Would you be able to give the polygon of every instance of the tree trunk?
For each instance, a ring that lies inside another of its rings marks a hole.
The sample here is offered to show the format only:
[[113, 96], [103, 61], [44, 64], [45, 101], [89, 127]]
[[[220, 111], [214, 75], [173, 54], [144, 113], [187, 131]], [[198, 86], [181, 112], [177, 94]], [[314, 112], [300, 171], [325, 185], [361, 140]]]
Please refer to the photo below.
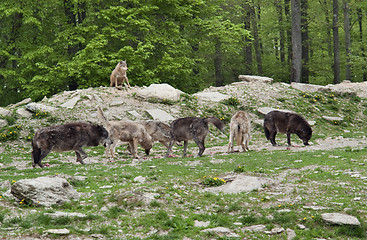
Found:
[[[291, 61], [292, 54], [291, 31], [289, 27], [288, 26], [286, 32], [287, 48], [288, 56], [287, 60], [289, 64]], [[290, 26], [291, 19], [290, 14], [290, 0], [284, 0], [284, 11], [286, 20], [286, 24]]]
[[215, 81], [216, 79], [215, 85], [216, 87], [223, 86], [223, 82], [222, 65], [222, 56], [221, 43], [219, 39], [216, 39], [215, 46], [215, 55], [214, 59], [215, 73]]
[[338, 33], [339, 28], [338, 23], [339, 11], [339, 7], [338, 0], [333, 0], [333, 40], [334, 48], [333, 46], [334, 58], [334, 63], [333, 67], [334, 73], [334, 84], [336, 84], [340, 83], [340, 62], [339, 35], [339, 31]]
[[[364, 60], [365, 56], [363, 42], [363, 24], [362, 19], [363, 16], [362, 9], [359, 8], [357, 11], [358, 11], [358, 15], [359, 31], [359, 35], [360, 39], [359, 40], [361, 48], [362, 55], [361, 55]], [[362, 81], [367, 81], [367, 71], [365, 65], [363, 68], [362, 66], [363, 75], [362, 79], [364, 80]]]
[[300, 82], [301, 78], [302, 62], [301, 63], [302, 57], [302, 45], [301, 47], [302, 42], [301, 23], [301, 19], [300, 0], [291, 0], [291, 4], [292, 36], [292, 62], [291, 77], [290, 82]]
[[345, 79], [347, 80], [351, 80], [351, 66], [350, 62], [351, 62], [350, 58], [351, 53], [350, 49], [351, 45], [350, 26], [349, 7], [349, 0], [343, 0], [343, 2], [344, 8], [343, 6], [344, 14], [344, 24], [345, 40], [346, 60], [346, 72]]
[[260, 45], [260, 41], [258, 33], [258, 29], [256, 13], [255, 8], [252, 4], [251, 9], [251, 19], [252, 29], [254, 40], [254, 45], [255, 53], [257, 64], [257, 70], [259, 75], [262, 75], [263, 70], [262, 69], [262, 62]]
[[304, 83], [309, 83], [309, 48], [308, 27], [308, 12], [307, 14], [308, 8], [308, 0], [301, 0], [301, 24], [302, 34], [301, 39], [302, 37], [302, 67], [301, 82]]
[[283, 10], [282, 5], [280, 0], [275, 0], [274, 2], [278, 15], [279, 32], [279, 43], [280, 61], [283, 63], [285, 60], [285, 38], [284, 25], [283, 14]]
[[[252, 74], [252, 40], [251, 40], [247, 38], [245, 40], [244, 52], [245, 56], [245, 65], [244, 70], [245, 68], [245, 74]], [[248, 2], [246, 2], [243, 7], [244, 11], [246, 12], [246, 16], [244, 20], [244, 28], [249, 31], [251, 32], [251, 7]]]

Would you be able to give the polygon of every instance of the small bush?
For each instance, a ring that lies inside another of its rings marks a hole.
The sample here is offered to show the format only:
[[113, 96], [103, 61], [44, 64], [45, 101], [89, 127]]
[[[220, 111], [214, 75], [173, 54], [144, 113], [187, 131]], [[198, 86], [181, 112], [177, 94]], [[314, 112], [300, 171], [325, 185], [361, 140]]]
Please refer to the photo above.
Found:
[[234, 97], [230, 97], [230, 98], [222, 100], [221, 103], [225, 104], [223, 105], [233, 106], [235, 107], [241, 105], [240, 99], [239, 101], [238, 99]]
[[210, 187], [215, 186], [220, 186], [226, 183], [227, 182], [223, 179], [215, 177], [208, 177], [204, 176], [204, 181], [203, 179], [202, 184]]
[[20, 135], [20, 130], [21, 132], [22, 128], [21, 126], [13, 126], [3, 129], [1, 133], [0, 134], [0, 142], [4, 142], [12, 140], [14, 140], [18, 139]]

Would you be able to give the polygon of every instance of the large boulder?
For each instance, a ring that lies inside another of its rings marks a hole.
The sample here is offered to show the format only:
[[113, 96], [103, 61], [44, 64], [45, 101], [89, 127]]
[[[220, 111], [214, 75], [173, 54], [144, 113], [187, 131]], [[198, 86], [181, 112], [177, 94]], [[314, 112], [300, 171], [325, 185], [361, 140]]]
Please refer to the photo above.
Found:
[[350, 215], [338, 213], [325, 213], [321, 214], [321, 217], [326, 223], [338, 225], [350, 225], [359, 226], [360, 224], [359, 220], [355, 217]]
[[273, 82], [273, 79], [268, 77], [257, 76], [247, 75], [239, 75], [239, 80], [249, 82], [258, 82], [269, 83]]
[[28, 110], [32, 112], [53, 112], [57, 110], [57, 108], [49, 106], [43, 104], [37, 103], [31, 102], [33, 103], [29, 103], [24, 107]]
[[151, 99], [149, 98], [164, 100], [178, 101], [182, 92], [183, 91], [178, 90], [174, 88], [170, 85], [165, 83], [161, 84], [152, 84], [148, 87], [147, 87], [140, 89], [136, 92], [136, 96], [140, 97], [144, 99]]
[[55, 204], [62, 204], [69, 201], [77, 199], [80, 197], [79, 193], [72, 187], [66, 179], [60, 177], [54, 176], [46, 176], [33, 179], [23, 179], [16, 182], [11, 186], [11, 194], [17, 199], [22, 202], [49, 207]]

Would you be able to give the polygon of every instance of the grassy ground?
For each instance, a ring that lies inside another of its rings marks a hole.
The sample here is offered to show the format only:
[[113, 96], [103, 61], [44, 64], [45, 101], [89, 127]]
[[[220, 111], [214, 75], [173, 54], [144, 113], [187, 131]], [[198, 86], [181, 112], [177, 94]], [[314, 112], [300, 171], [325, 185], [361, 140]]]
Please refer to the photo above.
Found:
[[[286, 231], [272, 235], [266, 233], [244, 231], [245, 227], [263, 223], [269, 231], [275, 227], [294, 230], [298, 239], [366, 239], [367, 203], [366, 170], [367, 148], [348, 148], [326, 150], [302, 151], [277, 150], [267, 151], [252, 150], [246, 153], [227, 154], [215, 152], [208, 152], [201, 158], [186, 157], [160, 158], [166, 151], [161, 145], [155, 144], [152, 157], [133, 161], [126, 151], [124, 146], [118, 148], [118, 158], [107, 163], [103, 147], [88, 148], [89, 159], [84, 166], [76, 163], [72, 152], [52, 153], [43, 161], [51, 166], [43, 169], [31, 167], [29, 134], [33, 131], [28, 131], [22, 140], [12, 140], [7, 134], [1, 144], [3, 151], [0, 156], [0, 184], [7, 181], [11, 184], [21, 179], [32, 178], [47, 175], [58, 175], [67, 179], [81, 195], [80, 200], [49, 208], [30, 206], [4, 196], [7, 188], [0, 188], [0, 238], [43, 237], [45, 229], [60, 228], [70, 229], [69, 239], [78, 237], [83, 238], [103, 236], [108, 239], [201, 239], [229, 239], [229, 237], [201, 231], [206, 228], [225, 227], [239, 235], [239, 239], [287, 239]], [[316, 120], [312, 142], [330, 137], [361, 138], [365, 135], [365, 111], [366, 101], [352, 95], [337, 95], [329, 93], [318, 94], [306, 94], [298, 93], [289, 98], [277, 98], [275, 104], [281, 108], [295, 110], [310, 120]], [[238, 174], [271, 179], [273, 183], [265, 185], [259, 190], [234, 194], [216, 194], [206, 191], [208, 184], [218, 185]], [[326, 225], [321, 218], [321, 214], [327, 212], [347, 213], [360, 219], [361, 226], [357, 227]], [[222, 105], [218, 113], [225, 122], [235, 109], [242, 108], [234, 101]], [[212, 130], [211, 136], [218, 136], [207, 139], [207, 147], [227, 145], [227, 137]], [[255, 144], [270, 144], [265, 140], [260, 126], [253, 124], [253, 139], [249, 148], [254, 148]], [[84, 213], [87, 217], [79, 218], [65, 217], [53, 219], [45, 213], [58, 211]], [[341, 122], [328, 122], [319, 117], [323, 115], [334, 116], [343, 116], [345, 120]], [[208, 227], [194, 227], [195, 221], [210, 222]], [[185, 100], [187, 106], [199, 107], [193, 98]], [[219, 108], [212, 109], [202, 108], [203, 115], [215, 113]], [[198, 149], [192, 142], [189, 146], [190, 154], [195, 155]], [[254, 105], [247, 104], [246, 110], [256, 115]], [[174, 155], [181, 156], [183, 147], [175, 147]], [[285, 143], [285, 135], [277, 137], [279, 143]], [[322, 210], [314, 210], [309, 206], [321, 206]], [[3, 132], [14, 134], [14, 130], [3, 129]], [[51, 238], [66, 238], [55, 235], [47, 235]], [[136, 177], [144, 177], [145, 181], [139, 182]], [[291, 141], [300, 144], [294, 135]], [[148, 203], [147, 196], [153, 196]], [[216, 178], [220, 181], [207, 181]]]
[[[77, 191], [82, 193], [81, 200], [50, 208], [26, 206], [2, 196], [3, 205], [8, 207], [0, 210], [1, 236], [7, 236], [5, 229], [11, 228], [16, 235], [40, 236], [45, 229], [54, 228], [68, 228], [73, 235], [82, 237], [94, 234], [101, 234], [110, 239], [181, 239], [185, 236], [192, 239], [226, 239], [215, 235], [201, 232], [202, 228], [194, 226], [194, 221], [210, 221], [208, 228], [220, 226], [230, 228], [243, 238], [256, 239], [286, 239], [285, 232], [271, 236], [264, 233], [253, 233], [241, 230], [246, 226], [264, 224], [268, 230], [277, 227], [289, 228], [295, 231], [299, 239], [327, 238], [336, 239], [363, 239], [366, 235], [366, 180], [353, 174], [367, 175], [364, 165], [367, 154], [367, 149], [342, 149], [329, 151], [300, 152], [280, 151], [251, 151], [247, 153], [207, 155], [201, 158], [155, 158], [132, 165], [132, 159], [123, 159], [105, 164], [95, 163], [84, 165], [66, 163], [62, 162], [63, 157], [73, 157], [72, 154], [49, 154], [48, 159], [51, 167], [43, 169], [28, 169], [18, 170], [14, 167], [2, 167], [0, 175], [1, 181], [7, 180], [12, 183], [20, 179], [37, 177], [43, 175], [57, 175], [67, 178]], [[260, 190], [235, 194], [215, 194], [203, 191], [207, 186], [203, 185], [204, 177], [224, 179], [232, 174], [242, 174], [269, 178], [275, 180], [273, 184], [267, 185]], [[319, 216], [324, 212], [342, 212], [356, 216], [363, 224], [359, 227], [335, 226], [326, 225]], [[85, 218], [72, 218], [66, 217], [54, 219], [44, 214], [56, 211], [77, 212], [86, 214]], [[2, 163], [11, 163], [15, 158], [8, 148], [1, 157]], [[98, 147], [88, 151], [90, 155], [102, 156], [104, 148]], [[154, 193], [154, 199], [147, 204], [142, 196], [148, 193]], [[21, 161], [29, 158], [29, 154], [20, 153], [15, 157]], [[140, 175], [147, 180], [143, 184], [133, 180]], [[323, 206], [325, 210], [312, 210], [306, 206]], [[84, 176], [86, 180], [79, 180], [74, 176]], [[128, 157], [120, 153], [121, 158]]]

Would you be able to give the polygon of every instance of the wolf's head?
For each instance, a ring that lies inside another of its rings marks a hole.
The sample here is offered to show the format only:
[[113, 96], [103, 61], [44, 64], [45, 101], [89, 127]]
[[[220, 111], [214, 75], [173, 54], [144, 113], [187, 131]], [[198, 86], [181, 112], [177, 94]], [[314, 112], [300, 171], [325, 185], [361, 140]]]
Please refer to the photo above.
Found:
[[126, 71], [127, 70], [128, 70], [127, 64], [125, 59], [124, 61], [120, 61], [119, 64], [119, 68], [121, 68], [121, 69]]

